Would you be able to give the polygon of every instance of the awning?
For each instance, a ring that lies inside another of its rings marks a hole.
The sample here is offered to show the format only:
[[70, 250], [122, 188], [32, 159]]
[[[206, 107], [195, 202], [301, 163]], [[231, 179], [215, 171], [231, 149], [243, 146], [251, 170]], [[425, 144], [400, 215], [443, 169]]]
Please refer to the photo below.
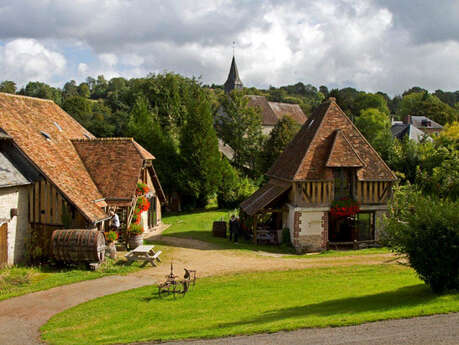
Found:
[[247, 199], [241, 203], [241, 209], [246, 213], [251, 216], [253, 215], [265, 207], [291, 187], [291, 183], [281, 184], [276, 184], [268, 183], [262, 187], [253, 194]]

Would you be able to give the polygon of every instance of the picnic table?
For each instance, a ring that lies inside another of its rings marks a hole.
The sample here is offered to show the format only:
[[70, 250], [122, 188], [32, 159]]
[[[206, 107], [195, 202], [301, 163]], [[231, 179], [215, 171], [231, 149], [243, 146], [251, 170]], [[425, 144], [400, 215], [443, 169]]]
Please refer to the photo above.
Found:
[[156, 251], [155, 253], [154, 249], [153, 251], [154, 245], [142, 245], [137, 247], [133, 250], [129, 252], [125, 255], [129, 262], [140, 261], [144, 261], [145, 264], [150, 263], [153, 265], [151, 266], [157, 266], [155, 261], [161, 262], [159, 255], [163, 252], [161, 251]]

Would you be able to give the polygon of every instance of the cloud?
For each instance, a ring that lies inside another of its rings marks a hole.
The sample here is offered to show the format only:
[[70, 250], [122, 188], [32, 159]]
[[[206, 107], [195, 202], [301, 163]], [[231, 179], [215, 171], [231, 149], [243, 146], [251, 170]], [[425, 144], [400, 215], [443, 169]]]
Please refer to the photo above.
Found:
[[[68, 61], [65, 69], [42, 65], [45, 70], [39, 76], [44, 82], [54, 78], [82, 80], [83, 76], [103, 74], [108, 78], [112, 76], [137, 77], [153, 72], [173, 71], [188, 76], [201, 76], [205, 83], [224, 83], [229, 69], [232, 42], [237, 40], [236, 55], [241, 77], [245, 85], [260, 87], [276, 86], [299, 82], [336, 87], [350, 86], [371, 91], [383, 91], [394, 95], [413, 85], [419, 85], [433, 90], [439, 88], [459, 89], [459, 75], [456, 62], [459, 57], [459, 1], [432, 2], [425, 0], [402, 1], [390, 0], [320, 0], [246, 1], [202, 0], [198, 2], [127, 0], [106, 1], [94, 0], [77, 0], [70, 2], [55, 0], [38, 1], [28, 0], [0, 3], [0, 37], [6, 44], [2, 51], [11, 43], [26, 38]], [[24, 80], [31, 78], [20, 65], [9, 65], [12, 76], [17, 75]], [[58, 60], [48, 59], [53, 63], [62, 65]]]
[[43, 80], [50, 81], [63, 72], [66, 65], [66, 58], [60, 53], [47, 48], [39, 42], [33, 39], [17, 39], [7, 43], [7, 44], [0, 48], [0, 71], [3, 78], [15, 81], [20, 84], [30, 80]]

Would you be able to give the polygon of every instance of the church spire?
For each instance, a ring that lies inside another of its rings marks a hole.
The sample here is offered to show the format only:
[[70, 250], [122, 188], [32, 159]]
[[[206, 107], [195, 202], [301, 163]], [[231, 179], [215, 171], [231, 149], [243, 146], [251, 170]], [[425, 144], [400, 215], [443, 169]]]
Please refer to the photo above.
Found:
[[236, 63], [234, 53], [233, 55], [232, 62], [227, 80], [224, 85], [224, 89], [226, 93], [230, 93], [233, 89], [242, 89], [243, 85], [242, 81], [240, 79]]

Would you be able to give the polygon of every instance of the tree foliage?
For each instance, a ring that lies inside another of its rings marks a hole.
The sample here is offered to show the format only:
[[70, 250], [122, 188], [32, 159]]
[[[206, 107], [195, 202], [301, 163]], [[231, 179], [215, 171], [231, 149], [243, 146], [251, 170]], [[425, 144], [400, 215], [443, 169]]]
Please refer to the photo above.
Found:
[[217, 115], [217, 127], [219, 135], [225, 143], [232, 147], [235, 153], [233, 161], [234, 165], [241, 170], [248, 168], [256, 174], [260, 174], [260, 169], [258, 165], [258, 155], [262, 148], [264, 139], [262, 132], [260, 109], [248, 107], [248, 98], [242, 93], [238, 91], [232, 91], [231, 96], [223, 95], [221, 102], [222, 107], [220, 114]]
[[288, 117], [283, 117], [274, 127], [268, 137], [264, 146], [260, 159], [261, 159], [261, 163], [260, 163], [262, 171], [266, 172], [268, 170], [290, 142], [299, 130], [301, 125], [299, 125]]
[[459, 214], [457, 210], [459, 206], [459, 202], [453, 202], [447, 199], [441, 199], [423, 196], [420, 192], [411, 187], [407, 186], [396, 191], [389, 209], [389, 214], [385, 221], [384, 241], [398, 252], [407, 255], [409, 262], [423, 281], [431, 287], [434, 292], [441, 293], [445, 291], [459, 288], [459, 226]]

